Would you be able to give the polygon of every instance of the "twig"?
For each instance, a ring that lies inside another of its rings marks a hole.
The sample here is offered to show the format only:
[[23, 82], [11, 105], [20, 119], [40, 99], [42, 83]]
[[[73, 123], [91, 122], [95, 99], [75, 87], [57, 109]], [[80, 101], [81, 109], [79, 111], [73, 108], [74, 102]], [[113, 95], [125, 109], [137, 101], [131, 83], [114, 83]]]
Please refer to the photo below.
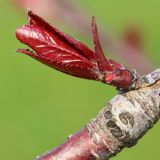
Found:
[[121, 94], [119, 94], [112, 99], [108, 104], [98, 115], [98, 116], [89, 123], [80, 131], [76, 134], [68, 138], [66, 142], [60, 146], [48, 152], [43, 155], [36, 158], [36, 160], [98, 160], [107, 160], [114, 156], [124, 148], [126, 147], [130, 147], [136, 144], [139, 139], [159, 120], [160, 116], [160, 69], [157, 70], [149, 74], [150, 75], [140, 77], [139, 89], [138, 89]]

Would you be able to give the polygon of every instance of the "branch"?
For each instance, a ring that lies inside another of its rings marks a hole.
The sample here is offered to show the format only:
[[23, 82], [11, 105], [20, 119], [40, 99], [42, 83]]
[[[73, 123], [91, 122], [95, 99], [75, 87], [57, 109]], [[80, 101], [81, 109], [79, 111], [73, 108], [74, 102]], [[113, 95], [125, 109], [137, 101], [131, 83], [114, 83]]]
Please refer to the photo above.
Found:
[[119, 94], [112, 99], [102, 110], [95, 119], [91, 120], [84, 128], [74, 135], [68, 138], [66, 142], [60, 146], [48, 152], [43, 155], [36, 158], [36, 160], [98, 160], [107, 160], [114, 156], [124, 148], [134, 146], [141, 137], [159, 120], [160, 116], [160, 68], [149, 74], [145, 76], [141, 76], [137, 85], [138, 89], [124, 93]]

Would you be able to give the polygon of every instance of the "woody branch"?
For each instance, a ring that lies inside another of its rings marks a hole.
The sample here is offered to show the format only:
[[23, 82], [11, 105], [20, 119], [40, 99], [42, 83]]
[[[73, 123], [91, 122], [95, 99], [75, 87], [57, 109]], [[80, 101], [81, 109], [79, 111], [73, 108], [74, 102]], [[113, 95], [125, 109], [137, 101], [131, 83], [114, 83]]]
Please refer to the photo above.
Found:
[[137, 82], [138, 88], [132, 91], [127, 92], [122, 94], [119, 94], [112, 99], [102, 110], [95, 119], [91, 120], [84, 128], [74, 135], [68, 138], [66, 142], [60, 146], [36, 158], [38, 160], [100, 160], [104, 160], [109, 159], [114, 156], [124, 148], [134, 146], [141, 137], [159, 120], [160, 116], [160, 69], [158, 69], [153, 72], [145, 76], [139, 77], [139, 82]]

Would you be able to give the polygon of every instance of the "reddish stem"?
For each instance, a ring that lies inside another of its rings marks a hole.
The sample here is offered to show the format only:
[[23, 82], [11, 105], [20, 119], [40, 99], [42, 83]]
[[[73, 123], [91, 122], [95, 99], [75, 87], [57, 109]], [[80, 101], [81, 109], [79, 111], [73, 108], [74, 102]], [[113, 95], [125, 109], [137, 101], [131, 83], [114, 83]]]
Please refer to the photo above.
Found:
[[109, 151], [108, 150], [108, 149], [101, 144], [96, 144], [90, 136], [89, 132], [87, 128], [85, 128], [83, 129], [74, 135], [70, 137], [69, 138], [64, 144], [48, 152], [41, 156], [38, 156], [36, 160], [94, 160], [96, 159], [96, 155], [102, 156], [102, 159], [104, 156], [105, 158]]

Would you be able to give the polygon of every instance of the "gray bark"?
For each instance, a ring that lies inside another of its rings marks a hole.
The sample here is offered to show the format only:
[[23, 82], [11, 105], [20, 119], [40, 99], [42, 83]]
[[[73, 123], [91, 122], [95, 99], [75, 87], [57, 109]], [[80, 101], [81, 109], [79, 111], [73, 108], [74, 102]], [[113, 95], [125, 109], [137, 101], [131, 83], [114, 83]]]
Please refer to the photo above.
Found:
[[148, 75], [140, 77], [140, 84], [137, 84], [138, 88], [135, 90], [121, 94], [119, 94], [112, 99], [103, 110], [99, 113], [97, 117], [90, 122], [87, 127], [94, 142], [99, 145], [103, 145], [110, 150], [109, 152], [99, 153], [92, 153], [97, 159], [104, 160], [108, 159], [113, 156], [114, 156], [119, 152], [125, 147], [130, 147], [136, 144], [139, 139], [151, 128], [160, 117], [160, 68]]

